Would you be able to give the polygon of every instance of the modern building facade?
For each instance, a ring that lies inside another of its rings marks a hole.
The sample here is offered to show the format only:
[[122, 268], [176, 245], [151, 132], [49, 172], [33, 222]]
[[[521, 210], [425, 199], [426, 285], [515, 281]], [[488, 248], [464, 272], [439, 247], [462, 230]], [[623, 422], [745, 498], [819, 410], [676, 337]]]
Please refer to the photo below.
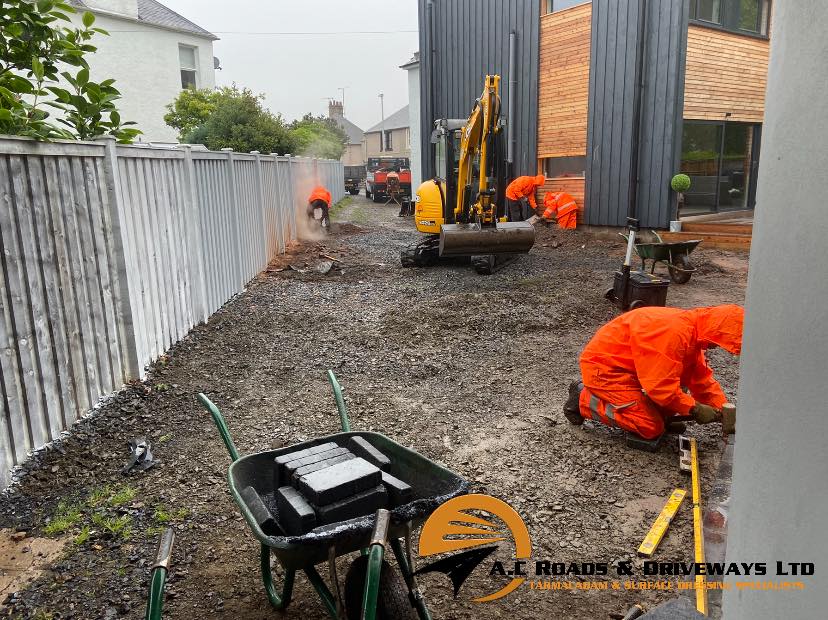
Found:
[[[504, 74], [504, 115], [513, 102], [516, 110], [512, 175], [543, 173], [549, 178], [543, 190], [567, 191], [577, 199], [582, 223], [601, 226], [622, 226], [631, 208], [646, 227], [667, 228], [678, 213], [677, 195], [668, 188], [672, 175], [683, 171], [691, 177], [692, 188], [686, 193], [681, 215], [750, 208], [754, 206], [769, 51], [770, 0], [505, 0], [494, 6], [487, 0], [471, 3], [454, 0], [420, 0], [420, 35], [422, 55], [423, 132], [440, 116], [467, 116], [484, 73]], [[510, 98], [509, 57], [501, 51], [516, 34], [517, 86]], [[467, 32], [470, 48], [457, 58], [451, 32]], [[519, 115], [534, 119], [534, 129], [527, 131]], [[427, 135], [420, 142], [427, 148]], [[514, 27], [522, 18], [523, 28]]]
[[366, 130], [364, 137], [364, 149], [365, 161], [371, 158], [384, 157], [410, 157], [410, 145], [411, 139], [409, 113], [409, 106], [405, 106], [392, 114], [376, 125]]
[[365, 164], [363, 148], [364, 133], [360, 128], [344, 116], [344, 107], [343, 102], [332, 100], [329, 103], [329, 118], [335, 121], [346, 134], [348, 139], [345, 151], [341, 159], [342, 163], [346, 166], [361, 166]]
[[93, 79], [114, 78], [122, 97], [118, 104], [123, 120], [136, 121], [138, 127], [143, 133], [138, 140], [146, 142], [177, 142], [177, 132], [165, 124], [166, 105], [173, 101], [184, 88], [215, 88], [215, 62], [213, 51], [213, 41], [218, 40], [216, 36], [155, 0], [70, 0], [79, 12], [71, 18], [79, 23], [83, 12], [89, 11], [96, 15], [96, 25], [109, 32], [109, 36], [99, 35], [93, 41], [99, 50], [88, 58]]

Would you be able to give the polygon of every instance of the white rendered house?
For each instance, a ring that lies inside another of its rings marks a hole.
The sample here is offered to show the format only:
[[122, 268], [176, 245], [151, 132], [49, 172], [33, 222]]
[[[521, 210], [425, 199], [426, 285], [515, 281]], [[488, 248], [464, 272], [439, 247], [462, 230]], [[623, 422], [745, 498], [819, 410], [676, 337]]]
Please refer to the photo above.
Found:
[[97, 35], [91, 41], [99, 50], [88, 58], [92, 80], [98, 81], [113, 77], [123, 97], [117, 104], [123, 121], [135, 121], [144, 134], [137, 139], [143, 142], [177, 142], [177, 132], [165, 124], [166, 105], [175, 99], [184, 87], [215, 88], [215, 68], [213, 50], [214, 35], [155, 0], [70, 0], [79, 12], [71, 18], [79, 23], [84, 12], [89, 11], [96, 15], [95, 25], [109, 32], [109, 36]]

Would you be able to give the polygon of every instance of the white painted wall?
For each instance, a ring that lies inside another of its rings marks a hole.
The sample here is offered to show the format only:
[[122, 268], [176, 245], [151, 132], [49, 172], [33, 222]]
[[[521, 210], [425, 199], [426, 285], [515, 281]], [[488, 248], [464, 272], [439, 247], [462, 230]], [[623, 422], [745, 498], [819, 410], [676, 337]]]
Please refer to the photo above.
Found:
[[[828, 42], [823, 24], [828, 23], [828, 3], [820, 0], [775, 3], [766, 108], [746, 304], [746, 320], [738, 402], [738, 425], [728, 537], [727, 562], [768, 562], [768, 576], [755, 578], [760, 581], [801, 581], [806, 588], [801, 591], [739, 591], [733, 582], [755, 580], [740, 576], [727, 579], [733, 589], [724, 593], [724, 619], [729, 620], [825, 618], [828, 608], [828, 537], [825, 530], [825, 517], [828, 512], [828, 363], [828, 214], [825, 197], [825, 172], [828, 168], [828, 64]], [[776, 562], [815, 562], [814, 577], [777, 576]]]
[[420, 98], [420, 66], [417, 64], [408, 67], [409, 115], [410, 156], [412, 179], [412, 187], [417, 188], [422, 182], [421, 139], [420, 116], [421, 111]]
[[[92, 41], [99, 50], [89, 58], [92, 80], [97, 81], [114, 78], [123, 98], [117, 104], [124, 121], [136, 121], [144, 134], [139, 140], [146, 142], [177, 142], [177, 132], [165, 124], [163, 118], [167, 106], [181, 91], [179, 43], [197, 48], [198, 72], [197, 84], [199, 88], [215, 88], [215, 71], [213, 67], [213, 48], [211, 40], [191, 34], [167, 30], [130, 20], [96, 13], [96, 25], [110, 32], [110, 36], [96, 35]], [[71, 17], [80, 24], [81, 12]]]

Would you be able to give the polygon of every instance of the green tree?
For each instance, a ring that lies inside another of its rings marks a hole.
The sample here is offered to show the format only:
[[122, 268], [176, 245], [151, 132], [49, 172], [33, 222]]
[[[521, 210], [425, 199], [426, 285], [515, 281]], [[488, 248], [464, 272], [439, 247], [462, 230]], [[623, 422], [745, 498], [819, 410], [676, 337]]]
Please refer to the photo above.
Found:
[[[50, 0], [0, 0], [0, 134], [27, 136], [42, 140], [59, 139], [89, 139], [105, 134], [111, 134], [121, 142], [130, 142], [140, 131], [126, 126], [134, 123], [122, 122], [115, 103], [121, 96], [112, 79], [96, 82], [92, 81], [86, 57], [98, 49], [89, 42], [95, 34], [108, 35], [106, 31], [93, 26], [96, 17], [88, 11], [82, 15], [82, 27], [75, 27], [68, 16], [76, 10], [67, 3]], [[59, 110], [63, 113], [56, 118], [50, 115], [50, 108]]]
[[227, 87], [218, 90], [206, 89], [184, 89], [175, 100], [166, 106], [168, 111], [164, 118], [165, 124], [179, 131], [179, 140], [183, 140], [191, 133], [207, 121], [221, 99], [233, 96], [234, 89]]
[[316, 117], [311, 114], [307, 114], [300, 120], [294, 121], [291, 125], [291, 131], [297, 143], [298, 154], [307, 156], [334, 159], [340, 159], [344, 153], [348, 137], [342, 128], [332, 119], [321, 116]]
[[[171, 119], [183, 126], [197, 126], [183, 137], [183, 141], [187, 143], [203, 144], [212, 150], [231, 148], [238, 152], [259, 151], [266, 154], [272, 153], [283, 154], [295, 151], [295, 141], [280, 115], [275, 115], [262, 107], [263, 95], [255, 95], [247, 88], [239, 89], [235, 86], [218, 90], [214, 99], [206, 99], [207, 105], [199, 110], [198, 114], [206, 114], [206, 119], [198, 125], [197, 115], [189, 114], [182, 120]], [[185, 100], [190, 99], [183, 92], [172, 105], [173, 111], [183, 95]]]

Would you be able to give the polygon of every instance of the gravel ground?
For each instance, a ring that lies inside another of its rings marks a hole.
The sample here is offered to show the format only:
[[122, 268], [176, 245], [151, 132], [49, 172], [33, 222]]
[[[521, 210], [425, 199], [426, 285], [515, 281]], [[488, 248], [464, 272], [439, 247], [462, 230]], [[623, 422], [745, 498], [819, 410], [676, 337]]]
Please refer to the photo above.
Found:
[[[0, 615], [23, 618], [140, 618], [160, 528], [173, 523], [177, 536], [165, 610], [167, 618], [272, 618], [258, 576], [258, 547], [228, 495], [225, 476], [229, 458], [209, 418], [194, 399], [203, 390], [221, 407], [242, 455], [283, 446], [337, 430], [338, 419], [324, 371], [333, 368], [344, 387], [354, 429], [378, 430], [468, 478], [476, 490], [504, 498], [524, 517], [533, 540], [533, 557], [569, 563], [635, 559], [635, 549], [673, 487], [687, 487], [671, 445], [652, 455], [627, 449], [619, 432], [591, 425], [571, 427], [560, 413], [569, 381], [577, 375], [577, 354], [598, 327], [617, 314], [602, 295], [623, 255], [623, 241], [542, 227], [532, 253], [490, 277], [480, 276], [462, 264], [404, 271], [398, 263], [399, 248], [417, 239], [411, 220], [397, 219], [395, 210], [370, 203], [360, 195], [335, 212], [332, 237], [294, 248], [205, 324], [197, 327], [151, 369], [150, 378], [115, 395], [54, 449], [36, 455], [25, 468], [20, 484], [0, 498], [0, 527], [67, 540], [64, 556], [23, 589], [0, 598]], [[448, 578], [430, 573], [420, 580], [435, 618], [607, 618], [639, 601], [651, 605], [672, 595], [660, 592], [538, 592], [526, 587], [498, 603], [473, 604], [471, 598], [493, 590], [491, 579], [481, 566], [454, 601]], [[702, 249], [693, 254], [700, 269], [688, 285], [670, 287], [669, 304], [682, 307], [743, 302], [747, 272], [747, 255]], [[659, 560], [692, 561], [692, 511], [686, 501], [659, 551]], [[160, 465], [125, 479], [119, 472], [127, 458], [126, 442], [136, 436], [148, 436]], [[300, 575], [288, 617], [312, 620], [326, 617], [309, 583]], [[690, 430], [699, 439], [705, 488], [709, 487], [722, 447], [715, 428]], [[716, 350], [709, 359], [730, 398], [734, 400], [739, 362]], [[323, 275], [314, 270], [322, 253], [340, 258], [345, 267]]]

